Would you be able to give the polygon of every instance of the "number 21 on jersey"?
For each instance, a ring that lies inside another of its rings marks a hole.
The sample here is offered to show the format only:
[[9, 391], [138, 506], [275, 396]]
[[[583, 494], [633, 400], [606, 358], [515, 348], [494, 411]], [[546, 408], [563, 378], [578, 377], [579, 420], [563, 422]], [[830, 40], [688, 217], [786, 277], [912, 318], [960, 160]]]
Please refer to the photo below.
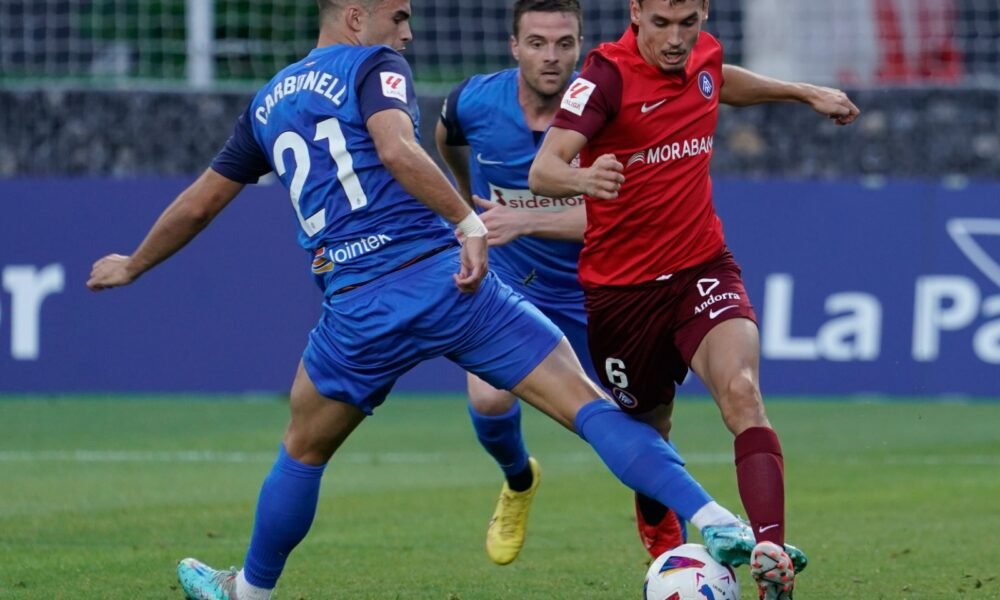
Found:
[[[286, 131], [276, 138], [272, 152], [273, 160], [278, 176], [283, 176], [287, 171], [285, 152], [291, 149], [295, 163], [295, 169], [289, 186], [290, 198], [301, 226], [307, 235], [311, 237], [321, 231], [326, 225], [326, 213], [324, 208], [307, 217], [302, 214], [300, 201], [302, 192], [311, 170], [311, 160], [306, 140], [295, 131]], [[353, 160], [346, 146], [346, 140], [339, 122], [335, 117], [317, 123], [314, 142], [327, 140], [330, 155], [337, 168], [337, 177], [351, 205], [351, 210], [356, 210], [367, 205], [368, 199], [354, 170]]]

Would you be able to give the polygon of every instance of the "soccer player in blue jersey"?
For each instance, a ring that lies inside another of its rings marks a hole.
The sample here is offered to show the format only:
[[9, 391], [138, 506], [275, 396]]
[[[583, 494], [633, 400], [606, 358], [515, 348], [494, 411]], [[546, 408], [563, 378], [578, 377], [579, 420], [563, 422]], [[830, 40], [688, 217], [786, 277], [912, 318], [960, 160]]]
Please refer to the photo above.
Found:
[[[436, 144], [464, 196], [478, 205], [489, 231], [491, 269], [512, 288], [533, 303], [564, 332], [591, 380], [600, 382], [589, 356], [583, 291], [576, 274], [586, 216], [582, 197], [554, 198], [536, 196], [527, 187], [528, 172], [544, 134], [560, 106], [561, 96], [572, 80], [581, 49], [582, 18], [579, 0], [517, 0], [513, 5], [511, 50], [518, 67], [467, 79], [453, 89], [446, 100], [436, 131]], [[539, 465], [528, 453], [520, 431], [520, 407], [512, 393], [496, 389], [472, 373], [468, 374], [469, 412], [479, 440], [500, 466], [506, 478], [487, 532], [486, 549], [491, 559], [502, 566], [513, 561], [524, 545], [529, 508], [540, 481]], [[684, 542], [684, 527], [675, 514], [659, 502], [637, 493], [635, 506], [640, 539], [653, 557]]]
[[[664, 503], [705, 531], [713, 528], [723, 534], [708, 536], [710, 550], [723, 562], [745, 561], [753, 547], [740, 527], [726, 527], [731, 517], [688, 475], [676, 453], [652, 427], [626, 416], [587, 378], [564, 335], [541, 313], [487, 270], [487, 229], [421, 148], [416, 137], [417, 107], [410, 68], [398, 52], [411, 39], [409, 0], [318, 0], [321, 21], [318, 47], [305, 58], [283, 69], [255, 96], [228, 142], [209, 168], [166, 209], [132, 255], [107, 255], [96, 262], [87, 285], [94, 291], [127, 285], [193, 240], [248, 183], [273, 170], [289, 192], [300, 245], [309, 252], [313, 272], [324, 282], [323, 312], [309, 339], [290, 390], [290, 419], [275, 462], [260, 491], [253, 530], [243, 569], [217, 570], [193, 558], [180, 561], [177, 574], [188, 598], [215, 600], [262, 600], [270, 597], [289, 555], [312, 526], [325, 465], [352, 431], [383, 402], [398, 377], [423, 360], [444, 355], [498, 389], [508, 389], [590, 443], [615, 475], [630, 487]], [[452, 230], [440, 217], [457, 227], [465, 241], [460, 247]]]

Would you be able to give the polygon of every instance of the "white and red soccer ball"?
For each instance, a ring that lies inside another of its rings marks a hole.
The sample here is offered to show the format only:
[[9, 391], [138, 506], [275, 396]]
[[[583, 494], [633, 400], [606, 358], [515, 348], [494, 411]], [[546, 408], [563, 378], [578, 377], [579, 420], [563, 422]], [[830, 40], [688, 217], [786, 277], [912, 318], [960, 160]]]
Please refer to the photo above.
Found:
[[734, 572], [730, 567], [720, 564], [711, 557], [703, 545], [688, 543], [680, 546], [657, 557], [650, 566], [645, 579], [643, 596], [645, 600], [739, 600], [740, 594], [739, 585]]

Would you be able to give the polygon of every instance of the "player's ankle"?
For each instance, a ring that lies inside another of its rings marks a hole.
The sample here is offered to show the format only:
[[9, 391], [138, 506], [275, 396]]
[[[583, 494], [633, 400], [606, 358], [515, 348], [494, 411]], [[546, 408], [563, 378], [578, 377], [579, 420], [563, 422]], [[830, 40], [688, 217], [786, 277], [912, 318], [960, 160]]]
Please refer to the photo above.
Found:
[[243, 569], [239, 570], [236, 580], [236, 600], [269, 600], [273, 590], [259, 587], [254, 585], [247, 581]]
[[526, 463], [525, 469], [515, 474], [507, 476], [508, 487], [515, 492], [523, 492], [528, 490], [533, 483], [534, 477], [530, 465]]
[[738, 524], [739, 520], [734, 514], [714, 501], [710, 501], [696, 512], [691, 518], [691, 522], [699, 531], [710, 526], [725, 526]]

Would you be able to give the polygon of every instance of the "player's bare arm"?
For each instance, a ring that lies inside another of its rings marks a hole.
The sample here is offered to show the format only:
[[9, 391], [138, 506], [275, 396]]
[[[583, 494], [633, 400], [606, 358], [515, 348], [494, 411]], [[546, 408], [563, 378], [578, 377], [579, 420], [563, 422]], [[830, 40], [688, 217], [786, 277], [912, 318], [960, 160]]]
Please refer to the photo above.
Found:
[[94, 291], [127, 285], [134, 281], [145, 272], [174, 254], [202, 231], [243, 188], [244, 184], [231, 180], [208, 168], [197, 180], [181, 193], [159, 217], [141, 244], [131, 256], [111, 254], [102, 258], [95, 263], [86, 286]]
[[548, 131], [529, 172], [529, 186], [533, 193], [554, 197], [569, 197], [584, 194], [592, 198], [608, 200], [617, 198], [619, 189], [624, 181], [623, 166], [613, 154], [606, 154], [598, 157], [593, 164], [585, 168], [575, 168], [570, 164], [587, 142], [587, 138], [579, 132], [552, 126]]
[[369, 118], [366, 125], [375, 145], [379, 158], [390, 173], [408, 193], [460, 229], [465, 236], [462, 252], [462, 269], [455, 277], [456, 285], [464, 292], [475, 292], [487, 272], [487, 257], [486, 228], [426, 152], [422, 148], [415, 138], [413, 122], [408, 114], [398, 109], [388, 109], [376, 113]]
[[724, 83], [720, 92], [720, 102], [735, 106], [744, 106], [768, 102], [785, 101], [801, 102], [810, 106], [817, 112], [832, 119], [839, 125], [851, 124], [861, 112], [842, 90], [800, 82], [789, 82], [761, 75], [735, 65], [723, 65]]
[[480, 217], [488, 230], [487, 239], [489, 246], [501, 246], [523, 236], [530, 236], [547, 239], [582, 242], [586, 223], [586, 208], [582, 204], [562, 211], [546, 212], [532, 212], [519, 211], [489, 200], [472, 195], [475, 205], [482, 209]]
[[436, 148], [448, 167], [454, 178], [459, 191], [464, 199], [471, 199], [471, 180], [468, 168], [468, 146], [457, 146], [447, 144], [447, 128], [438, 120], [435, 131], [435, 140]]

